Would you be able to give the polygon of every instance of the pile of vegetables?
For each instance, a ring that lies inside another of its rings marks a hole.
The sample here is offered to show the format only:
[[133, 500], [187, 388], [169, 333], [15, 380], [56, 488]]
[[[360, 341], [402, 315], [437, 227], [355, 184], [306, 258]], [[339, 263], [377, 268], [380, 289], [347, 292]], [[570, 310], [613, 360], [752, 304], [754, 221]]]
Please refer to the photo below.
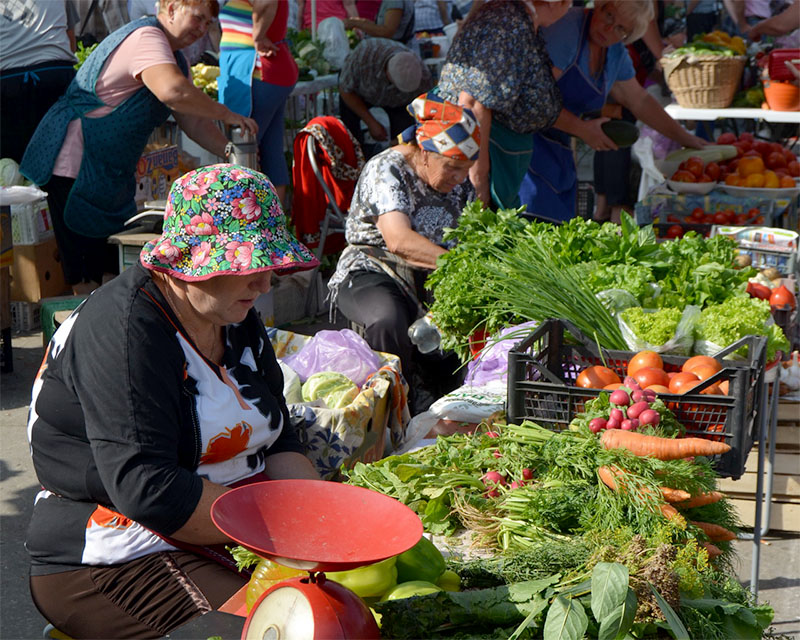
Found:
[[744, 40], [738, 36], [732, 36], [726, 32], [718, 30], [709, 33], [697, 34], [690, 43], [676, 49], [665, 56], [671, 58], [692, 55], [707, 55], [738, 56], [745, 55], [746, 51], [746, 46]]
[[289, 28], [287, 32], [286, 39], [289, 44], [291, 53], [298, 67], [300, 81], [312, 80], [315, 76], [328, 74], [331, 70], [330, 65], [324, 56], [324, 43], [318, 40], [314, 40], [309, 29], [297, 30]]
[[[759, 638], [773, 617], [770, 607], [756, 605], [731, 574], [731, 540], [735, 538], [737, 522], [728, 500], [716, 489], [716, 477], [705, 457], [721, 452], [727, 445], [702, 439], [666, 437], [660, 425], [653, 425], [651, 435], [609, 428], [595, 435], [583, 415], [567, 431], [555, 433], [530, 422], [485, 425], [475, 433], [439, 437], [435, 444], [407, 454], [355, 466], [348, 474], [348, 482], [386, 493], [407, 504], [419, 514], [428, 532], [447, 537], [466, 529], [477, 552], [452, 551], [447, 565], [460, 576], [463, 592], [432, 594], [371, 605], [380, 614], [383, 637], [543, 637], [547, 638], [618, 637], [655, 638], [671, 632], [675, 637], [730, 638]], [[435, 537], [435, 541], [447, 546], [452, 539]]]
[[218, 98], [218, 78], [220, 74], [220, 67], [199, 63], [191, 67], [192, 80], [195, 86], [201, 89], [210, 97], [216, 101]]
[[[706, 239], [691, 230], [673, 241], [659, 243], [651, 225], [640, 228], [624, 211], [619, 225], [575, 218], [560, 226], [523, 220], [516, 209], [491, 211], [477, 201], [465, 206], [457, 228], [445, 230], [445, 241], [455, 246], [438, 260], [437, 267], [425, 284], [433, 293], [432, 318], [442, 335], [442, 348], [455, 350], [464, 361], [470, 359], [469, 340], [477, 332], [497, 333], [500, 329], [529, 320], [565, 318], [605, 349], [636, 350], [641, 343], [659, 346], [669, 342], [688, 306], [702, 309], [734, 299], [745, 305], [748, 282], [758, 271], [735, 261], [739, 251], [735, 241], [722, 235]], [[770, 353], [788, 346], [780, 328], [763, 325], [748, 324], [747, 330], [769, 337]], [[674, 352], [689, 356], [696, 339], [694, 323], [689, 323]], [[627, 339], [621, 331], [619, 313], [635, 334], [636, 341]], [[723, 348], [743, 335], [721, 329], [721, 335], [730, 335], [730, 342], [717, 344]], [[715, 331], [707, 325], [699, 339]]]

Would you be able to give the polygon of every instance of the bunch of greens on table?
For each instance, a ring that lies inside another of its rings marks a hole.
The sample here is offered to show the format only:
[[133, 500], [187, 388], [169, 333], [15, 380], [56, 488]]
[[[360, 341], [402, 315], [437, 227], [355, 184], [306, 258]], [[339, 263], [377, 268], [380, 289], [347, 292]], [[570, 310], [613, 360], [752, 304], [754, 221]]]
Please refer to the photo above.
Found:
[[646, 311], [640, 307], [631, 307], [621, 312], [620, 317], [631, 329], [638, 338], [652, 345], [663, 345], [675, 336], [676, 330], [682, 315], [681, 310], [676, 308], [666, 308], [650, 311]]
[[[565, 638], [660, 637], [759, 638], [773, 616], [770, 607], [756, 607], [744, 589], [731, 577], [729, 542], [716, 543], [724, 552], [712, 565], [705, 547], [706, 534], [692, 522], [715, 522], [735, 532], [737, 520], [726, 500], [684, 511], [682, 516], [666, 519], [654, 510], [659, 485], [680, 488], [693, 495], [714, 490], [716, 479], [708, 463], [638, 457], [625, 450], [605, 450], [586, 428], [576, 424], [578, 431], [552, 432], [528, 422], [518, 425], [494, 425], [492, 431], [438, 438], [435, 444], [402, 456], [393, 456], [346, 472], [348, 482], [390, 494], [419, 512], [428, 531], [446, 535], [466, 527], [473, 533], [473, 544], [495, 551], [489, 558], [464, 557], [453, 551], [449, 563], [462, 578], [463, 593], [440, 593], [372, 604], [380, 616], [383, 637], [415, 638], [462, 637]], [[614, 464], [639, 491], [611, 491], [598, 482], [598, 466]], [[503, 475], [508, 483], [491, 497], [491, 473]]]

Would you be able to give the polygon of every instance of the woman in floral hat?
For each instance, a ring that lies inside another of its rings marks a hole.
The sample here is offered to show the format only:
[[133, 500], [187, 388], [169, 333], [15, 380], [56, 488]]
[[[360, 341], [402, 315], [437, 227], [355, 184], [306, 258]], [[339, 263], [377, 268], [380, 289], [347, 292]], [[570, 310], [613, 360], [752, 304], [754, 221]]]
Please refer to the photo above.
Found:
[[33, 389], [28, 429], [34, 465], [41, 484], [26, 543], [32, 559], [30, 587], [35, 605], [56, 628], [75, 638], [161, 637], [195, 617], [220, 606], [247, 581], [231, 567], [227, 555], [212, 546], [232, 542], [212, 524], [209, 509], [214, 500], [234, 485], [272, 478], [319, 478], [292, 429], [282, 392], [283, 378], [263, 325], [253, 309], [255, 299], [270, 289], [271, 272], [316, 267], [317, 259], [286, 230], [284, 214], [271, 184], [264, 175], [241, 166], [220, 164], [194, 170], [173, 183], [166, 208], [163, 235], [143, 249], [140, 262], [92, 294], [54, 334]]
[[437, 258], [448, 250], [442, 236], [445, 228], [454, 228], [464, 206], [474, 198], [474, 190], [467, 176], [480, 151], [480, 130], [473, 113], [430, 92], [416, 98], [407, 108], [417, 123], [399, 136], [401, 144], [387, 149], [367, 162], [359, 178], [348, 214], [345, 233], [348, 244], [338, 262], [336, 271], [329, 282], [332, 302], [349, 320], [365, 327], [365, 338], [372, 348], [400, 356], [403, 373], [411, 387], [412, 412], [422, 409], [417, 392], [422, 383], [415, 381], [414, 348], [406, 334], [410, 324], [425, 311], [425, 278], [436, 266]]

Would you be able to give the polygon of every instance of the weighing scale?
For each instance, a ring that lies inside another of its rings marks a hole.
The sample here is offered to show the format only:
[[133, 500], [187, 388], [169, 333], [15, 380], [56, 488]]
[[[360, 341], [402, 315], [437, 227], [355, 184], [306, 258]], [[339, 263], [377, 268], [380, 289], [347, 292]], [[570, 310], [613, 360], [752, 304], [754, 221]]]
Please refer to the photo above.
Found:
[[344, 571], [383, 560], [406, 551], [420, 540], [423, 530], [421, 520], [411, 509], [394, 499], [371, 490], [335, 482], [311, 480], [277, 480], [243, 486], [223, 494], [212, 504], [211, 517], [216, 526], [234, 541], [257, 554], [289, 567], [309, 572], [308, 577], [294, 577], [272, 586], [257, 600], [245, 621], [241, 640], [335, 640], [380, 638], [380, 632], [371, 612], [362, 599], [346, 588], [325, 578], [324, 571]]

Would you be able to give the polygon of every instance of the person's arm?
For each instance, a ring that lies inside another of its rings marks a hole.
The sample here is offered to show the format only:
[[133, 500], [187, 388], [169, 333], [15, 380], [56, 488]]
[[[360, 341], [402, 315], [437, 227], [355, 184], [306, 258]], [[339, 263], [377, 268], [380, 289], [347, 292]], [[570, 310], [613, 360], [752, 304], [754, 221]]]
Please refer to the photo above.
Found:
[[403, 14], [403, 9], [400, 8], [387, 10], [384, 16], [384, 23], [379, 25], [372, 21], [359, 17], [348, 17], [343, 21], [346, 29], [351, 29], [356, 28], [371, 36], [392, 39], [401, 21]]
[[686, 147], [699, 149], [710, 143], [690, 133], [671, 117], [655, 99], [639, 85], [635, 78], [615, 82], [609, 95], [633, 113], [639, 120], [671, 139]]
[[458, 104], [472, 110], [480, 128], [480, 147], [478, 159], [469, 170], [469, 176], [476, 192], [476, 197], [486, 205], [491, 204], [490, 177], [490, 156], [489, 152], [492, 117], [492, 111], [476, 100], [469, 94], [463, 91], [459, 95]]
[[724, 6], [737, 28], [742, 31], [748, 26], [745, 18], [745, 0], [723, 0]]
[[755, 25], [744, 30], [746, 36], [752, 40], [757, 40], [762, 36], [779, 36], [788, 34], [797, 29], [800, 29], [800, 0], [796, 0], [781, 13], [761, 21]]
[[449, 3], [445, 0], [437, 0], [438, 9], [439, 9], [440, 16], [444, 25], [450, 24], [451, 20], [448, 9], [449, 9]]
[[227, 161], [229, 160], [225, 156], [225, 149], [228, 142], [228, 139], [214, 121], [206, 117], [183, 114], [176, 112], [172, 113], [178, 125], [185, 134], [192, 140], [202, 147]]
[[287, 479], [306, 479], [319, 480], [320, 476], [310, 459], [301, 453], [289, 451], [268, 455], [265, 460], [265, 473], [269, 478], [274, 480]]
[[371, 136], [376, 140], [388, 140], [388, 134], [382, 124], [372, 115], [363, 99], [357, 93], [344, 91], [340, 90], [340, 98], [367, 126]]
[[[297, 9], [298, 7], [297, 16], [297, 27], [296, 25], [297, 30], [302, 30], [303, 26], [304, 18], [304, 14], [305, 0], [297, 0]], [[307, 0], [310, 2], [311, 0]]]
[[659, 64], [658, 62], [662, 56], [664, 45], [658, 26], [657, 20], [653, 18], [648, 25], [647, 29], [642, 36], [642, 40], [654, 57], [657, 65]]
[[446, 252], [445, 248], [440, 247], [412, 229], [410, 219], [406, 214], [399, 211], [391, 211], [378, 216], [376, 225], [386, 243], [388, 250], [415, 266], [428, 269], [435, 269], [437, 258]]
[[618, 150], [617, 145], [609, 138], [605, 134], [602, 129], [602, 124], [610, 119], [606, 117], [587, 120], [583, 120], [566, 109], [562, 108], [560, 113], [554, 124], [554, 127], [569, 134], [580, 138], [595, 151], [599, 151]]
[[346, 16], [350, 18], [358, 18], [359, 16], [355, 0], [341, 0], [345, 10]]
[[178, 66], [174, 64], [157, 64], [147, 68], [141, 72], [141, 78], [144, 84], [158, 99], [175, 113], [221, 121], [232, 126], [238, 126], [256, 136], [258, 128], [254, 120], [237, 114], [208, 96], [201, 90], [194, 86], [190, 80], [182, 74]]
[[253, 25], [252, 34], [256, 51], [259, 55], [268, 58], [275, 55], [278, 51], [278, 47], [267, 37], [267, 31], [271, 25], [276, 15], [279, 0], [253, 0]]

